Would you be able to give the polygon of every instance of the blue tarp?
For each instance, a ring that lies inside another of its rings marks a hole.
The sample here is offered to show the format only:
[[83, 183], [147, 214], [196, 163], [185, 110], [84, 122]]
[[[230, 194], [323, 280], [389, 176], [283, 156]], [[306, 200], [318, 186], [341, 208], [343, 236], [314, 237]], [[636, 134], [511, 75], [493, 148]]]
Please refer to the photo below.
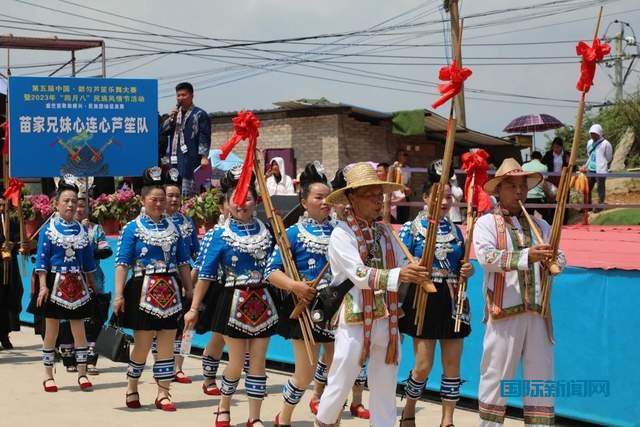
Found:
[[[640, 358], [640, 314], [637, 304], [640, 299], [640, 271], [606, 270], [569, 267], [554, 280], [552, 300], [556, 342], [555, 349], [555, 363], [556, 379], [560, 381], [609, 380], [610, 392], [609, 397], [565, 397], [556, 399], [556, 413], [561, 416], [613, 426], [640, 426], [640, 373], [635, 365]], [[479, 266], [474, 262], [476, 273], [469, 281], [469, 296], [472, 309], [472, 334], [465, 340], [461, 368], [461, 376], [466, 382], [462, 385], [461, 394], [466, 397], [476, 399], [478, 394], [479, 373], [484, 329], [482, 318], [481, 276]], [[274, 361], [293, 363], [293, 355], [290, 343], [276, 335], [270, 342], [267, 357]], [[398, 381], [405, 380], [413, 364], [411, 339], [405, 339], [402, 346], [402, 358]], [[427, 385], [430, 390], [438, 390], [442, 371], [439, 352], [437, 351], [433, 368]], [[113, 257], [102, 262], [106, 277], [106, 289], [113, 289], [114, 266]], [[193, 345], [202, 348], [207, 344], [209, 334], [194, 337]], [[522, 403], [520, 399], [509, 398], [509, 405], [521, 407]], [[33, 317], [24, 311], [21, 316], [22, 321], [32, 322]], [[110, 243], [115, 251], [116, 239], [109, 238]], [[29, 279], [23, 276], [23, 282], [28, 290]], [[25, 295], [23, 307], [27, 306], [29, 296]], [[31, 264], [27, 263], [27, 271], [31, 272]]]

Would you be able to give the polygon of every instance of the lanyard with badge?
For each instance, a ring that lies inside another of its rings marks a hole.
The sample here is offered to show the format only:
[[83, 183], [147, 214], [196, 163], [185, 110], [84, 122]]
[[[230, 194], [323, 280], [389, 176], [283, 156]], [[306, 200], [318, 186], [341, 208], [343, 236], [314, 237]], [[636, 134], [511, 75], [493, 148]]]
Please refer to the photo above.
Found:
[[177, 152], [178, 144], [180, 148], [180, 151], [184, 154], [186, 154], [188, 150], [185, 140], [184, 135], [184, 127], [193, 109], [193, 104], [184, 114], [180, 108], [176, 117], [176, 124], [172, 143], [171, 150], [170, 163], [174, 165], [178, 163]]

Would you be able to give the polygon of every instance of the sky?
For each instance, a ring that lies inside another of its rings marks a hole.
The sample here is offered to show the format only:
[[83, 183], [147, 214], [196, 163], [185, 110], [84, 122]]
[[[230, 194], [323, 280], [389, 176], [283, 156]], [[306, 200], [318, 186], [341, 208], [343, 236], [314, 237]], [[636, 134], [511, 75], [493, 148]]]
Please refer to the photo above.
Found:
[[[347, 0], [300, 1], [288, 0], [247, 0], [239, 2], [212, 0], [115, 0], [105, 1], [73, 0], [4, 0], [0, 15], [0, 33], [21, 36], [106, 39], [107, 77], [148, 78], [159, 79], [159, 112], [167, 112], [175, 103], [174, 84], [187, 80], [195, 85], [195, 103], [209, 112], [272, 108], [275, 101], [324, 97], [328, 100], [386, 112], [426, 108], [436, 99], [438, 69], [452, 59], [447, 13], [442, 8], [442, 0]], [[502, 137], [504, 126], [516, 116], [547, 112], [567, 124], [574, 124], [579, 93], [575, 89], [580, 62], [574, 51], [577, 40], [592, 40], [600, 3], [604, 7], [599, 36], [615, 36], [622, 26], [613, 20], [625, 21], [625, 37], [635, 30], [640, 36], [640, 4], [635, 0], [492, 0], [478, 1], [462, 0], [460, 8], [464, 23], [462, 50], [463, 64], [474, 70], [465, 87], [467, 127]], [[13, 75], [49, 75], [70, 57], [67, 53], [36, 51], [10, 51], [9, 60]], [[614, 100], [611, 69], [601, 64], [596, 73], [595, 83], [586, 100], [595, 104]], [[640, 66], [636, 60], [624, 87], [627, 94], [637, 91]], [[99, 54], [97, 49], [77, 53], [79, 69]], [[93, 63], [82, 70], [78, 76], [98, 76], [100, 67]], [[7, 72], [7, 49], [0, 49], [0, 71]], [[247, 42], [304, 38], [294, 43], [254, 43], [247, 46]], [[625, 54], [638, 54], [638, 46], [623, 44]], [[54, 75], [69, 76], [72, 70], [67, 66]], [[437, 111], [443, 115], [449, 114], [446, 106]]]

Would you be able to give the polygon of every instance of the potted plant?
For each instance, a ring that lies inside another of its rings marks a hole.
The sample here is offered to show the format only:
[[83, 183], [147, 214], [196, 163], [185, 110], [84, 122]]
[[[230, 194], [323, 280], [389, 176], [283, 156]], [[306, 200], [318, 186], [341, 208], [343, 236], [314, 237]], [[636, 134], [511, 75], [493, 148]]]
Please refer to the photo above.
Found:
[[102, 194], [92, 200], [91, 206], [92, 210], [91, 215], [97, 222], [101, 224], [106, 234], [117, 234], [121, 225], [127, 222], [137, 216], [140, 210], [140, 199], [130, 188], [122, 188], [111, 194]]
[[33, 236], [38, 229], [47, 218], [53, 213], [54, 209], [52, 205], [52, 200], [45, 194], [28, 195], [28, 194], [23, 196], [21, 204], [21, 208], [23, 216], [26, 236], [29, 237]]
[[181, 212], [188, 217], [192, 218], [198, 227], [203, 226], [207, 229], [211, 228], [217, 223], [220, 212], [220, 204], [219, 206], [220, 193], [218, 189], [212, 188], [205, 192], [186, 200], [182, 205]]

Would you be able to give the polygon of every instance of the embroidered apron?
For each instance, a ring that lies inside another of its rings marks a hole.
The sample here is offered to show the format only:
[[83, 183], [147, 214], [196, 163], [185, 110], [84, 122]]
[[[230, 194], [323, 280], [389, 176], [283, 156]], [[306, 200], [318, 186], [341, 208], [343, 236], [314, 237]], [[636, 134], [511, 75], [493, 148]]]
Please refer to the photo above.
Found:
[[174, 276], [165, 274], [146, 274], [143, 281], [139, 305], [141, 310], [147, 313], [160, 318], [167, 318], [181, 311], [182, 307], [179, 288], [176, 280]]
[[55, 304], [67, 309], [72, 310], [76, 309], [87, 303], [90, 299], [89, 290], [82, 275], [78, 272], [69, 272], [61, 273], [56, 273], [50, 299]]

